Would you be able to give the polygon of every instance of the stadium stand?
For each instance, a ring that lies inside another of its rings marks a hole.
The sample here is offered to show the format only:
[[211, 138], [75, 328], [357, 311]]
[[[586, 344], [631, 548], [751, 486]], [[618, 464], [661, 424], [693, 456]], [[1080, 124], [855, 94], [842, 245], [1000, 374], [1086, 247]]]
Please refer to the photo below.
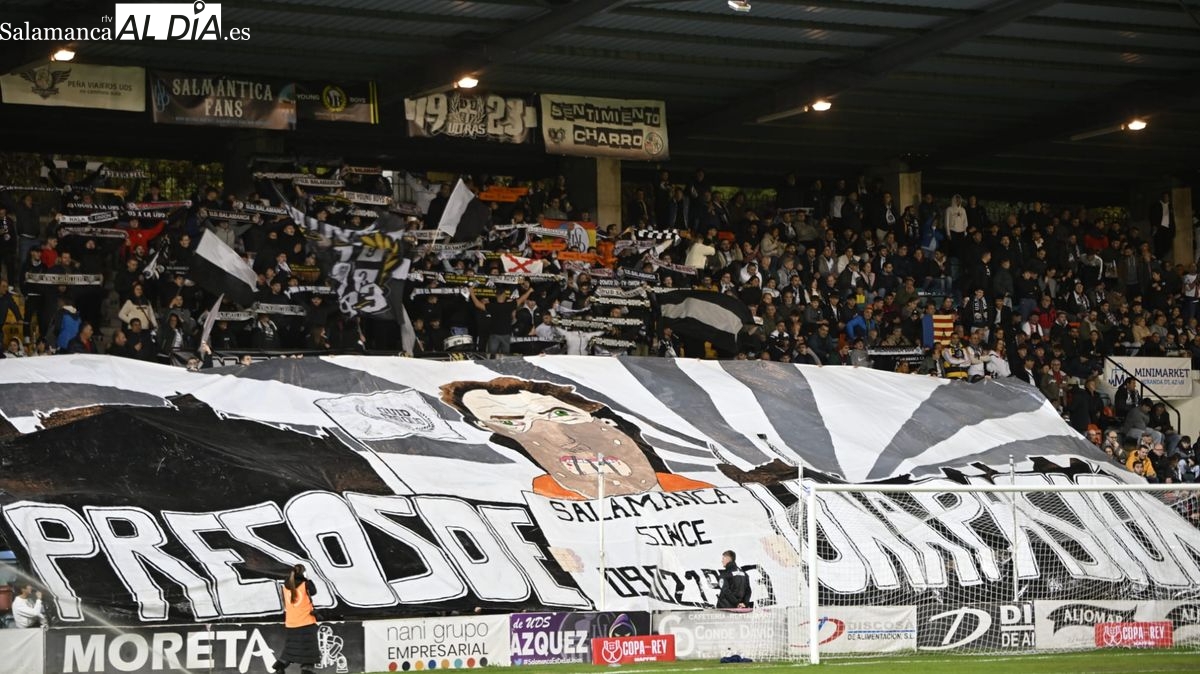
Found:
[[[712, 357], [858, 366], [969, 380], [1015, 377], [1038, 387], [1080, 432], [1117, 431], [1114, 461], [1137, 466], [1135, 445], [1163, 442], [1171, 456], [1181, 441], [1163, 404], [1140, 410], [1141, 392], [1133, 385], [1115, 401], [1102, 398], [1094, 383], [1109, 355], [1200, 356], [1196, 267], [1164, 261], [1165, 248], [1143, 234], [1126, 213], [1041, 204], [987, 204], [972, 196], [941, 200], [927, 193], [919, 203], [901, 208], [891, 195], [867, 180], [814, 181], [801, 190], [790, 175], [775, 192], [775, 201], [751, 207], [742, 192], [727, 196], [706, 182], [703, 171], [680, 183], [663, 171], [658, 185], [628, 189], [621, 223], [593, 224], [587, 206], [574, 203], [565, 177], [503, 185], [466, 178], [459, 192], [403, 172], [396, 186], [378, 169], [340, 166], [256, 173], [257, 192], [226, 195], [217, 184], [166, 194], [150, 175], [105, 170], [99, 163], [51, 161], [24, 183], [40, 191], [9, 190], [0, 216], [6, 242], [0, 304], [6, 319], [6, 357], [85, 352], [201, 367], [218, 355], [389, 352], [438, 357], [546, 353]], [[195, 278], [197, 244], [207, 236], [236, 251], [257, 275], [252, 302], [222, 304], [203, 350], [200, 344], [216, 288]], [[1144, 472], [1195, 479], [1195, 461], [1181, 454], [1171, 468], [1161, 459]], [[719, 327], [724, 312], [743, 328]], [[1149, 207], [1170, 220], [1170, 204]]]

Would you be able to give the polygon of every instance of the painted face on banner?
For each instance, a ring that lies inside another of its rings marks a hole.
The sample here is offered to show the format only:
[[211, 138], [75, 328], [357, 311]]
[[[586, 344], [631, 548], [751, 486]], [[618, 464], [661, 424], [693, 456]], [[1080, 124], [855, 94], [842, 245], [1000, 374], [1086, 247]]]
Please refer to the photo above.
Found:
[[605, 495], [631, 494], [647, 491], [657, 486], [657, 476], [638, 444], [610, 420], [601, 418], [552, 396], [523, 391], [498, 395], [477, 388], [463, 395], [463, 404], [487, 429], [514, 440], [559, 484], [590, 499], [598, 496], [598, 477], [603, 474]]

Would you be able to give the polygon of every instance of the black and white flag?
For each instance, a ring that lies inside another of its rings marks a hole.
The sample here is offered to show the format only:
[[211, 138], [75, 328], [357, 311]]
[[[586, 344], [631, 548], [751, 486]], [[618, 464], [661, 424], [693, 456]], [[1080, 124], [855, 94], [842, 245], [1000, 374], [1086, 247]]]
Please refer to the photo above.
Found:
[[715, 292], [683, 290], [658, 294], [663, 325], [682, 335], [692, 336], [711, 342], [715, 348], [727, 351], [735, 351], [737, 347], [737, 337], [743, 326], [753, 322], [753, 318], [745, 304], [734, 298]]
[[252, 303], [257, 286], [257, 276], [251, 267], [231, 248], [210, 231], [206, 230], [197, 246], [190, 268], [190, 276], [200, 287], [217, 294], [221, 294], [240, 305], [246, 306]]

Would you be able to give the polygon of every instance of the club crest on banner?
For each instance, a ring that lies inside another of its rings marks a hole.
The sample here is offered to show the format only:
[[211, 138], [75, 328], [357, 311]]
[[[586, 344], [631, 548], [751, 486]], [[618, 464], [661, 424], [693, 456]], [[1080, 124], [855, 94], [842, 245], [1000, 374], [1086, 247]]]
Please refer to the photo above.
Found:
[[363, 395], [352, 395], [314, 401], [316, 405], [340, 427], [351, 435], [365, 441], [391, 440], [414, 436], [453, 441], [462, 441], [463, 437], [452, 428], [416, 390], [410, 389], [403, 391], [384, 391]]
[[35, 68], [31, 68], [20, 73], [21, 77], [32, 84], [31, 91], [45, 100], [59, 93], [58, 85], [68, 79], [71, 72], [71, 68], [61, 69], [55, 69], [50, 66], [43, 66]]

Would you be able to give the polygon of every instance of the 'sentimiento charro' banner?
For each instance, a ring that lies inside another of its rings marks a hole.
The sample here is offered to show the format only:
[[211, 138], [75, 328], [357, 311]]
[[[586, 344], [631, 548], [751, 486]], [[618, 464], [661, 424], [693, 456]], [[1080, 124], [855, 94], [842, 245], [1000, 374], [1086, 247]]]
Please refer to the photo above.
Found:
[[520, 97], [508, 97], [492, 93], [480, 93], [455, 90], [447, 93], [437, 93], [405, 101], [405, 113], [410, 137], [447, 137], [510, 143], [523, 143], [532, 140], [532, 129], [537, 127], [537, 111], [531, 100]]
[[[650, 358], [543, 357], [467, 362], [351, 356], [278, 360], [199, 372], [97, 355], [0, 360], [0, 527], [24, 566], [37, 577], [58, 620], [65, 624], [273, 619], [282, 611], [279, 585], [291, 564], [305, 563], [318, 590], [314, 602], [324, 618], [397, 617], [405, 613], [594, 611], [603, 595], [607, 611], [702, 609], [716, 604], [721, 553], [731, 548], [751, 583], [755, 612], [800, 604], [801, 534], [789, 510], [805, 490], [796, 473], [815, 480], [985, 484], [1015, 461], [1017, 485], [1116, 483], [1131, 476], [1068, 427], [1047, 401], [1022, 384], [998, 381], [971, 385], [862, 369]], [[1014, 557], [1010, 502], [973, 494], [893, 496], [819, 492], [818, 522], [823, 604], [885, 595], [898, 606], [938, 598], [938, 606], [919, 609], [920, 625], [939, 630], [954, 618], [940, 615], [989, 591], [1011, 593], [1013, 569], [1027, 594], [1088, 602], [1134, 586], [1177, 596], [1200, 589], [1200, 532], [1172, 505], [1141, 493], [1066, 494], [1051, 502], [1018, 494], [1023, 520]], [[889, 639], [910, 640], [909, 616], [888, 622]], [[981, 607], [970, 614], [1005, 625], [1006, 608]], [[431, 625], [421, 648], [441, 649], [447, 635]], [[866, 629], [858, 616], [830, 613], [851, 630]], [[454, 657], [480, 657], [480, 646], [455, 646]], [[602, 522], [609, 546], [602, 564], [596, 536]], [[425, 651], [392, 653], [385, 643], [382, 658], [424, 657]], [[1134, 532], [1121, 524], [1130, 519], [1155, 524]], [[960, 638], [945, 631], [936, 644]]]
[[146, 76], [143, 68], [53, 62], [39, 65], [30, 65], [0, 76], [0, 88], [4, 104], [13, 104], [91, 108], [136, 112], [144, 112], [146, 97]]
[[202, 125], [283, 130], [294, 129], [296, 122], [295, 86], [292, 82], [273, 78], [160, 71], [150, 71], [153, 120], [158, 123]]
[[547, 151], [552, 154], [574, 155], [594, 157], [613, 157], [632, 160], [661, 160], [669, 158], [666, 109], [663, 101], [614, 99], [547, 94], [541, 94], [540, 99], [543, 134]]
[[377, 92], [374, 81], [356, 83], [338, 82], [303, 82], [297, 84], [297, 116], [301, 120], [379, 124], [379, 114]]

